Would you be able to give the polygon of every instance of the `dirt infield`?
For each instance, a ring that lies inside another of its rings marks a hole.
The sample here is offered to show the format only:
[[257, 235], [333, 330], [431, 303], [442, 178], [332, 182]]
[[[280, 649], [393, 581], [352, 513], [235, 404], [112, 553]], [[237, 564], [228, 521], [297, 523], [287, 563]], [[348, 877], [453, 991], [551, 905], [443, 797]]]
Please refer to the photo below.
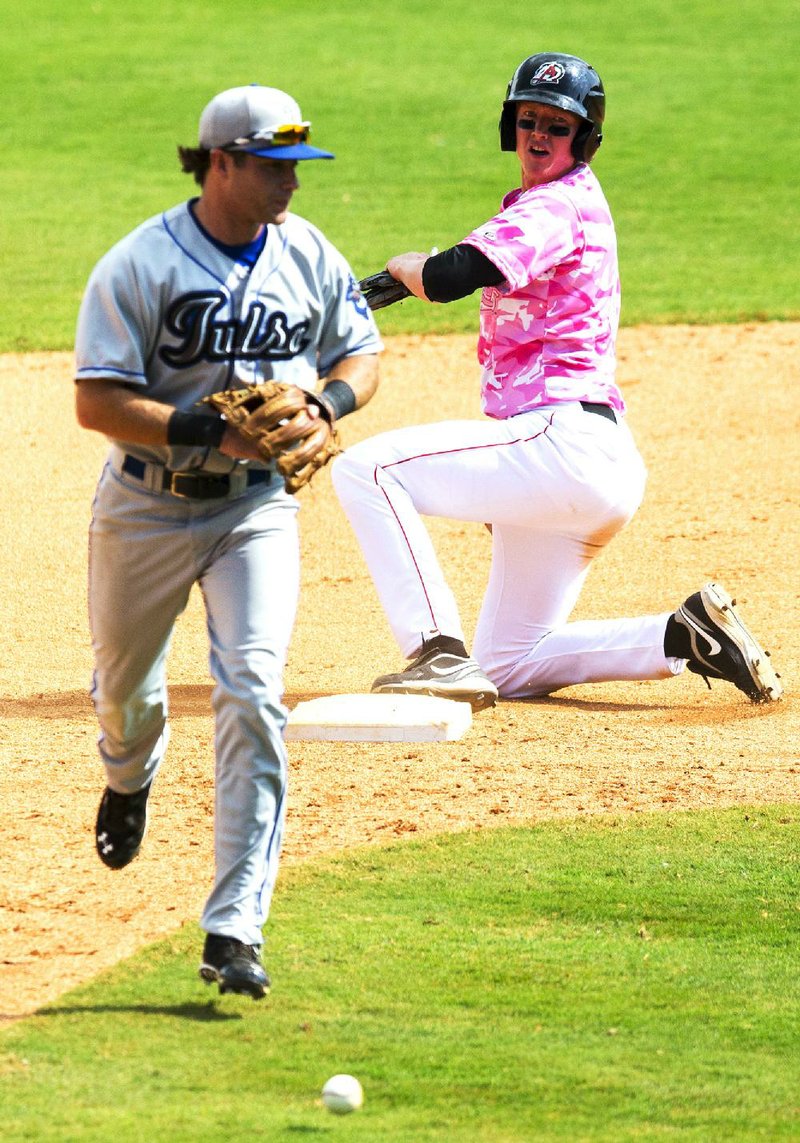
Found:
[[[709, 578], [717, 578], [736, 596], [783, 677], [788, 695], [774, 707], [756, 708], [735, 690], [688, 675], [667, 682], [581, 686], [532, 703], [504, 703], [478, 716], [460, 742], [428, 745], [291, 744], [290, 803], [284, 861], [293, 863], [344, 846], [383, 843], [399, 837], [583, 814], [800, 801], [797, 716], [800, 462], [796, 365], [800, 352], [800, 323], [730, 327], [638, 328], [621, 332], [619, 376], [629, 404], [629, 418], [651, 472], [647, 495], [639, 515], [594, 567], [575, 617], [629, 615], [670, 609]], [[7, 415], [0, 471], [8, 495], [2, 521], [4, 654], [0, 666], [0, 792], [3, 820], [0, 850], [0, 1021], [31, 1012], [141, 946], [197, 917], [211, 878], [213, 774], [210, 690], [203, 611], [196, 595], [176, 630], [169, 664], [173, 739], [151, 800], [151, 824], [142, 854], [130, 868], [113, 874], [97, 861], [93, 846], [93, 820], [104, 781], [95, 750], [95, 726], [87, 693], [91, 671], [85, 596], [86, 534], [94, 485], [106, 451], [104, 440], [75, 426], [70, 355], [63, 355], [0, 356]], [[288, 706], [317, 695], [368, 690], [373, 676], [402, 665], [353, 538], [324, 472], [301, 494], [304, 565], [301, 609], [286, 676]], [[398, 424], [479, 414], [472, 336], [390, 339], [384, 356], [383, 385], [370, 407], [343, 424], [344, 444]], [[434, 520], [430, 525], [471, 633], [488, 567], [488, 537], [482, 527]], [[324, 548], [312, 548], [313, 534], [324, 536]]]

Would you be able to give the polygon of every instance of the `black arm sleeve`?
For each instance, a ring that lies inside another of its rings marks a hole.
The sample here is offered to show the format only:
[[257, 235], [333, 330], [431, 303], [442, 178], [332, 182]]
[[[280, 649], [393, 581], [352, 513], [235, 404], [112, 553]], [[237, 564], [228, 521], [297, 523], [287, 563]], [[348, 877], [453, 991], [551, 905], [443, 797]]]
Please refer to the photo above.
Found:
[[426, 296], [431, 302], [449, 302], [464, 297], [485, 286], [496, 286], [505, 280], [502, 273], [484, 254], [468, 244], [460, 243], [427, 259], [423, 267], [422, 281]]

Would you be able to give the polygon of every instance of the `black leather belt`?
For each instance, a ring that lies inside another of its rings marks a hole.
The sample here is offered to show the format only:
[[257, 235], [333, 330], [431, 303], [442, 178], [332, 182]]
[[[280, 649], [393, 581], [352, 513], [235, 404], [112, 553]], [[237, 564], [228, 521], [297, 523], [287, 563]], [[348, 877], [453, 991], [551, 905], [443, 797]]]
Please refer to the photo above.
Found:
[[[179, 497], [203, 500], [223, 498], [229, 495], [231, 488], [230, 475], [201, 472], [180, 472], [164, 468], [163, 473], [162, 489]], [[125, 455], [121, 468], [124, 472], [140, 480], [144, 479], [147, 466], [144, 462], [130, 455]], [[268, 482], [272, 474], [271, 470], [247, 468], [246, 487], [250, 487]]]
[[616, 417], [612, 408], [606, 404], [581, 401], [580, 403], [583, 410], [592, 413], [605, 417], [615, 423], [617, 423]]

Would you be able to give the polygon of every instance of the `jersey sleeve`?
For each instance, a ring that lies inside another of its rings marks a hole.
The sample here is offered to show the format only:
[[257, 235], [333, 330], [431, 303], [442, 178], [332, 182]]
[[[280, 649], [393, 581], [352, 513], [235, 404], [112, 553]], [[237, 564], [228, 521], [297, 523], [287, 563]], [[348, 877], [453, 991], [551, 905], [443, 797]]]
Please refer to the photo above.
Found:
[[146, 370], [154, 324], [157, 320], [156, 305], [147, 303], [148, 288], [141, 281], [127, 255], [127, 244], [120, 244], [103, 257], [92, 272], [82, 299], [77, 322], [75, 349], [77, 379], [104, 378], [133, 385], [147, 385]]
[[560, 265], [579, 260], [583, 242], [581, 226], [575, 207], [564, 193], [545, 184], [521, 194], [491, 219], [471, 232], [463, 241], [478, 250], [493, 263], [502, 274], [510, 290], [518, 290]]
[[323, 285], [325, 314], [320, 333], [317, 352], [319, 376], [325, 377], [337, 362], [346, 357], [378, 353], [384, 348], [372, 313], [360, 292], [354, 273], [344, 256], [330, 243], [324, 240], [324, 258]]

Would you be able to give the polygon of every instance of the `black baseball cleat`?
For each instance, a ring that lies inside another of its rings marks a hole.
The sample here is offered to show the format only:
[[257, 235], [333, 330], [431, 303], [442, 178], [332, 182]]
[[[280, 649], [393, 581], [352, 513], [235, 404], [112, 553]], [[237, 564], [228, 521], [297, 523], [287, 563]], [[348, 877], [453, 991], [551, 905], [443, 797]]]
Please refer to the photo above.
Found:
[[138, 855], [147, 825], [147, 804], [150, 788], [149, 784], [141, 790], [132, 794], [120, 794], [107, 787], [101, 799], [96, 822], [96, 850], [102, 862], [108, 867], [115, 870], [123, 868]]
[[673, 619], [688, 635], [687, 669], [704, 677], [708, 686], [710, 678], [719, 678], [732, 683], [756, 704], [778, 700], [783, 692], [783, 687], [770, 662], [769, 655], [759, 644], [737, 613], [734, 600], [717, 583], [709, 583], [698, 592], [689, 597], [674, 614]]
[[432, 647], [422, 652], [404, 671], [379, 677], [374, 682], [371, 689], [373, 693], [399, 693], [416, 694], [447, 698], [457, 701], [469, 702], [474, 712], [494, 706], [498, 696], [497, 688], [482, 672], [478, 663], [470, 657], [449, 653]]
[[255, 1000], [264, 999], [272, 984], [261, 962], [259, 947], [247, 945], [237, 939], [208, 933], [204, 943], [203, 960], [199, 968], [200, 977], [207, 983], [218, 983], [220, 995], [229, 992], [251, 996]]

